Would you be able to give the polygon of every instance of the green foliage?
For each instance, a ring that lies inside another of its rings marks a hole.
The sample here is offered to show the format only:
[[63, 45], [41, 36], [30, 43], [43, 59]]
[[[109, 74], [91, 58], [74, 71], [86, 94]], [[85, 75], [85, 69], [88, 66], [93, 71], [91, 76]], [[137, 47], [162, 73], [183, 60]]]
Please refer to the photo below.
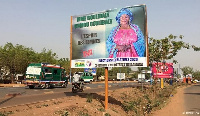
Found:
[[[172, 96], [176, 93], [176, 88], [184, 85], [181, 83], [175, 83], [171, 86], [166, 86], [165, 88], [161, 89], [161, 88], [156, 86], [156, 91], [157, 91], [155, 96], [153, 96], [155, 91], [154, 86], [144, 88], [144, 92], [136, 97], [131, 98], [130, 96], [128, 100], [126, 97], [127, 96], [129, 96], [125, 93], [120, 94], [122, 95], [121, 98], [125, 101], [123, 102], [122, 103], [122, 107], [128, 114], [135, 115], [145, 115], [150, 114], [152, 110], [160, 109], [166, 105], [166, 101]], [[136, 88], [139, 89], [141, 88]]]
[[182, 48], [184, 47], [184, 42], [182, 41], [176, 41], [177, 39], [181, 39], [184, 37], [181, 35], [177, 38], [178, 37], [171, 34], [169, 36], [164, 38], [165, 39], [161, 39], [157, 40], [153, 38], [150, 38], [149, 47], [149, 57], [150, 63], [155, 62], [160, 62], [164, 60], [172, 59], [177, 53]]
[[97, 68], [96, 73], [97, 77], [102, 76], [106, 75], [105, 74], [105, 68]]
[[194, 79], [200, 80], [200, 71], [195, 71], [193, 74]]
[[5, 114], [0, 112], [0, 116], [8, 116]]
[[118, 73], [126, 73], [124, 74], [129, 75], [130, 71], [131, 73], [131, 68], [129, 67], [116, 67], [112, 68], [112, 69], [108, 71], [110, 77], [111, 76], [115, 76], [116, 78], [117, 74]]
[[54, 113], [54, 114], [62, 116], [69, 116], [70, 114], [68, 111], [68, 109], [62, 109], [64, 110], [59, 110]]
[[105, 112], [105, 110], [106, 109], [102, 108], [97, 109], [102, 112]]
[[14, 114], [13, 111], [4, 112], [6, 111], [2, 112], [0, 112], [0, 116], [7, 116], [13, 114]]
[[192, 78], [195, 79], [200, 80], [200, 71], [196, 70], [195, 72], [192, 67], [186, 66], [180, 69], [182, 70], [184, 76], [189, 75], [187, 74], [192, 74]]
[[84, 109], [78, 113], [78, 116], [91, 116], [88, 114], [88, 110], [86, 109]]
[[112, 116], [108, 113], [104, 113], [106, 114], [103, 116]]
[[190, 66], [186, 66], [180, 69], [182, 70], [184, 76], [188, 75], [189, 74], [193, 74], [194, 73], [193, 68], [189, 67]]
[[65, 111], [63, 115], [62, 113], [62, 116], [69, 116], [69, 115], [68, 111]]
[[93, 98], [93, 95], [91, 94], [87, 94], [87, 98], [86, 102], [87, 102], [91, 103]]
[[[193, 45], [191, 45], [188, 43], [186, 43], [182, 41], [183, 37], [183, 35], [178, 36], [178, 37], [171, 34], [169, 36], [164, 38], [165, 39], [158, 39], [150, 38], [149, 47], [149, 58], [150, 64], [153, 62], [160, 62], [168, 60], [174, 58], [174, 56], [176, 56], [179, 50], [181, 50], [183, 48], [189, 49], [192, 48], [195, 50], [193, 51], [200, 51], [200, 47], [197, 47]], [[173, 63], [177, 63], [177, 61], [175, 60], [173, 60]]]
[[[63, 58], [59, 60], [56, 59], [58, 58], [56, 54], [57, 53], [53, 53], [52, 50], [47, 50], [44, 48], [41, 52], [41, 53], [36, 52], [31, 48], [26, 47], [18, 44], [14, 45], [12, 43], [8, 43], [3, 46], [0, 46], [0, 71], [5, 71], [0, 73], [6, 74], [10, 72], [9, 76], [10, 75], [21, 74], [25, 74], [26, 69], [29, 63], [35, 62], [36, 63], [42, 63], [42, 62], [54, 64], [60, 64], [65, 66], [65, 68], [69, 69], [69, 61], [66, 57], [66, 59]], [[6, 76], [4, 75], [3, 75], [4, 77]], [[2, 70], [3, 69], [5, 70]]]

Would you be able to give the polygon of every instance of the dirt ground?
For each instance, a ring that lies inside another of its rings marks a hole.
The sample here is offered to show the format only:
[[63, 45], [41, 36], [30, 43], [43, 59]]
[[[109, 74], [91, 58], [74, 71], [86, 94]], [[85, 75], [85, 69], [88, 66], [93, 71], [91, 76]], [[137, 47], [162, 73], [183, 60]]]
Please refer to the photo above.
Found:
[[[94, 93], [90, 94], [82, 93], [74, 93], [78, 95], [76, 95], [71, 97], [67, 97], [40, 102], [32, 104], [19, 105], [19, 106], [4, 108], [0, 109], [0, 113], [10, 116], [28, 116], [32, 115], [41, 116], [127, 116], [131, 116], [135, 113], [131, 112], [125, 112], [122, 106], [123, 102], [129, 99], [137, 99], [138, 96], [142, 96], [141, 91], [140, 93], [139, 89], [133, 88], [129, 87], [131, 88], [123, 88], [115, 90], [109, 90], [108, 95], [109, 93], [109, 99], [108, 110], [104, 110], [104, 96], [105, 96], [104, 92], [98, 93], [99, 94]], [[178, 89], [177, 88], [177, 93], [171, 97], [170, 98], [169, 103], [165, 103], [168, 104], [163, 108], [161, 110], [155, 111], [147, 115], [154, 116], [181, 116], [184, 110], [183, 106], [184, 102], [183, 97], [183, 92], [184, 88], [182, 87]]]
[[177, 93], [175, 95], [171, 96], [170, 100], [169, 98], [169, 103], [163, 108], [160, 110], [156, 111], [151, 114], [154, 116], [181, 116], [185, 115], [183, 113], [185, 112], [184, 107], [184, 89], [187, 87], [180, 87], [182, 88], [177, 88]]

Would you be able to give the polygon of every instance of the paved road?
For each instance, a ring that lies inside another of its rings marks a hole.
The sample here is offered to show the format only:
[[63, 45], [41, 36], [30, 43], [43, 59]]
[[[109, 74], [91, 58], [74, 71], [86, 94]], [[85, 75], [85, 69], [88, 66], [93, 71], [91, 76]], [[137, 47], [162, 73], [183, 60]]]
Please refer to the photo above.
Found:
[[[45, 93], [52, 92], [61, 92], [70, 91], [71, 89], [71, 84], [68, 84], [67, 88], [58, 88], [48, 89], [44, 89], [38, 88], [30, 89], [27, 87], [0, 87], [0, 99], [5, 97], [9, 95], [10, 94], [14, 94], [18, 95], [20, 94], [21, 96], [28, 95], [32, 95]], [[119, 82], [111, 83], [107, 84], [111, 87], [112, 86], [123, 86], [132, 85], [136, 85], [139, 83], [135, 82], [123, 82], [117, 81]], [[105, 86], [104, 83], [95, 83], [91, 84], [86, 84], [84, 85], [86, 89], [91, 88], [100, 88]]]
[[184, 104], [185, 107], [185, 111], [184, 114], [194, 116], [200, 116], [200, 83], [197, 84], [192, 86], [185, 89], [184, 92], [184, 98], [185, 104], [184, 102], [185, 106]]
[[[45, 89], [27, 89], [22, 87], [4, 88], [0, 88], [0, 94], [1, 98], [0, 99], [0, 108], [5, 107], [22, 104], [32, 103], [35, 102], [48, 100], [65, 97], [69, 96], [73, 96], [79, 94], [90, 93], [94, 93], [102, 91], [105, 91], [104, 85], [103, 83], [99, 83], [97, 84], [86, 84], [85, 87], [84, 92], [78, 93], [72, 93], [71, 90], [71, 86], [70, 84], [67, 88], [63, 88]], [[140, 86], [142, 85], [134, 82], [130, 83], [109, 83], [109, 90], [113, 90], [118, 88], [134, 86]]]

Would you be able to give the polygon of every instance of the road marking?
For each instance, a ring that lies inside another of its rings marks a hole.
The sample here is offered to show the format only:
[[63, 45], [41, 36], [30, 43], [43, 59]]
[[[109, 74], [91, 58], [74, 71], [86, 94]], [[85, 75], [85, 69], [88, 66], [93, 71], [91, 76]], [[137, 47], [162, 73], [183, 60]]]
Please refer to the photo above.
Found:
[[85, 85], [85, 89], [91, 89], [91, 87], [86, 87]]
[[53, 94], [55, 92], [52, 91], [48, 91], [50, 92], [44, 92], [44, 94]]
[[99, 88], [103, 87], [103, 85], [98, 85], [98, 89]]
[[10, 94], [6, 94], [6, 96], [10, 96], [15, 97], [13, 96], [21, 95], [21, 93], [14, 93]]

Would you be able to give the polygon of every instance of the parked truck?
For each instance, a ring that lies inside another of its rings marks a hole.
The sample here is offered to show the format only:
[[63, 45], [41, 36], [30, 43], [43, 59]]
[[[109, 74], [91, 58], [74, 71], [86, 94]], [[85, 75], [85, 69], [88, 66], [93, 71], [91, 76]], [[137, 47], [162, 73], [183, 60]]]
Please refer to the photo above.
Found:
[[58, 65], [56, 65], [45, 63], [32, 63], [28, 65], [25, 76], [25, 84], [31, 89], [35, 88], [36, 87], [45, 88], [49, 88], [57, 86], [66, 87], [67, 87], [68, 81], [68, 77], [66, 77], [66, 72], [64, 68]]

